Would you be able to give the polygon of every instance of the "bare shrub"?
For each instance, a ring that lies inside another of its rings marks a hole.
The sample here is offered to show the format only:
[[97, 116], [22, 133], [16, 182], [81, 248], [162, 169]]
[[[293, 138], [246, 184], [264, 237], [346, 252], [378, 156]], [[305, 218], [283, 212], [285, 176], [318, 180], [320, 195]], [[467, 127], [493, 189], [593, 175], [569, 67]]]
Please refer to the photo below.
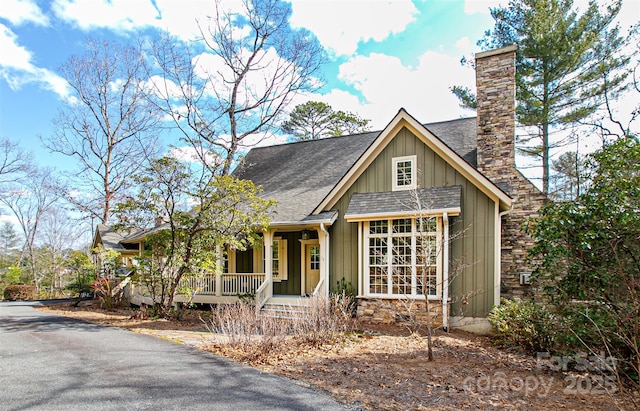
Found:
[[311, 296], [308, 301], [309, 303], [307, 308], [301, 315], [297, 316], [292, 320], [293, 330], [296, 336], [302, 339], [302, 342], [313, 345], [321, 345], [325, 343], [333, 341], [341, 336], [345, 332], [353, 328], [354, 324], [352, 305], [353, 307], [353, 298], [345, 293], [340, 294], [333, 294], [329, 297], [318, 295]]
[[245, 357], [254, 359], [290, 348], [294, 345], [311, 345], [318, 346], [338, 339], [355, 324], [352, 314], [352, 298], [344, 294], [335, 294], [329, 297], [323, 296], [314, 296], [308, 299], [308, 304], [301, 309], [290, 307], [282, 318], [265, 316], [257, 313], [253, 302], [241, 301], [231, 304], [221, 305], [214, 309], [211, 318], [207, 324], [207, 328], [210, 332], [219, 336], [217, 342], [230, 348], [241, 351]]
[[261, 353], [267, 354], [280, 345], [287, 335], [288, 324], [275, 318], [264, 317], [256, 314], [255, 307], [252, 302], [241, 301], [231, 304], [223, 304], [214, 309], [207, 327], [210, 332], [224, 337], [220, 342], [245, 352], [248, 356], [253, 357]]

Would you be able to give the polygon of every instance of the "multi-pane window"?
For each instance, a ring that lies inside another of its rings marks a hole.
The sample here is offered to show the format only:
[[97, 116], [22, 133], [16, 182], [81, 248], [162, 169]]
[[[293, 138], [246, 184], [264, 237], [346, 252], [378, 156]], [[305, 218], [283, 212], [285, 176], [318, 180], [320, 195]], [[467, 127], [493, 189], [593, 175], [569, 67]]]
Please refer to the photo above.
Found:
[[369, 221], [366, 225], [366, 230], [368, 286], [368, 294], [377, 295], [410, 296], [422, 295], [425, 289], [430, 296], [436, 296], [438, 292], [437, 282], [438, 274], [438, 221], [436, 217], [417, 219], [410, 218]]
[[405, 157], [401, 157], [393, 158], [393, 190], [400, 190], [416, 188], [416, 156], [407, 156]]
[[319, 270], [320, 268], [320, 247], [318, 246], [312, 246], [309, 251], [310, 253], [310, 269], [313, 270]]

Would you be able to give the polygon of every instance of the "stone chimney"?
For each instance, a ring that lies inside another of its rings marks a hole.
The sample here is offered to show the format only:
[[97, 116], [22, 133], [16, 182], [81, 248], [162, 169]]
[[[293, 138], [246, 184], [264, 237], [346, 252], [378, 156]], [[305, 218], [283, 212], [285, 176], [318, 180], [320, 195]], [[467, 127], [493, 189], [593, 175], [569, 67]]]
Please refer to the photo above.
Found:
[[509, 193], [515, 166], [515, 64], [516, 46], [512, 45], [498, 49], [483, 52], [476, 54], [477, 122], [477, 169], [508, 193]]
[[477, 169], [512, 198], [512, 208], [501, 219], [501, 255], [500, 259], [501, 275], [500, 294], [504, 297], [522, 296], [532, 293], [533, 289], [527, 282], [533, 268], [527, 260], [527, 253], [535, 242], [521, 228], [526, 219], [535, 216], [546, 199], [542, 192], [515, 168], [515, 64], [516, 46], [509, 46], [476, 54], [477, 118]]

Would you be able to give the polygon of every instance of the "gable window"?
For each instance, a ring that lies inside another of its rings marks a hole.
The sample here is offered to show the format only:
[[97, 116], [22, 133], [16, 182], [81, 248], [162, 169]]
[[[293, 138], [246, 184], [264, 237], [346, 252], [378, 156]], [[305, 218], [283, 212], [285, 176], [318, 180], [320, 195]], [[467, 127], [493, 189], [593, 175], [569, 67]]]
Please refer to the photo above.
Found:
[[416, 168], [417, 158], [414, 154], [413, 156], [395, 157], [392, 161], [393, 177], [392, 185], [393, 191], [412, 189], [416, 188]]
[[438, 252], [439, 246], [440, 220], [434, 216], [427, 218], [408, 218], [377, 220], [365, 222], [365, 258], [367, 275], [365, 279], [366, 294], [373, 296], [403, 297], [427, 295], [431, 297], [437, 297], [440, 292], [440, 286], [438, 282], [441, 270], [441, 259]]

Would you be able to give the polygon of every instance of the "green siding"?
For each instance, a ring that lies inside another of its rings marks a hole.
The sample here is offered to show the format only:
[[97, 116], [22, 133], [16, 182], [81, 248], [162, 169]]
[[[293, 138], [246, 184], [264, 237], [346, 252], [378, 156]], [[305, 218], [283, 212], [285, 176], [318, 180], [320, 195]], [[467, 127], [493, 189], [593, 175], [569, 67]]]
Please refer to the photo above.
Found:
[[[357, 285], [358, 257], [357, 223], [349, 223], [343, 218], [352, 194], [358, 192], [383, 192], [392, 190], [392, 161], [394, 157], [416, 155], [418, 164], [418, 184], [422, 188], [456, 185], [462, 186], [461, 215], [450, 219], [450, 235], [453, 239], [450, 250], [450, 272], [453, 277], [449, 293], [453, 303], [451, 316], [485, 317], [493, 305], [494, 271], [494, 239], [495, 203], [405, 128], [401, 130], [339, 200], [332, 209], [339, 211], [339, 216], [331, 228], [330, 271], [330, 289], [335, 289], [336, 282], [343, 276], [355, 286]], [[463, 304], [465, 296], [467, 303]]]
[[287, 240], [287, 265], [288, 275], [287, 280], [273, 283], [273, 293], [276, 295], [301, 295], [301, 244], [299, 240], [301, 239], [301, 232], [279, 232], [274, 235], [274, 237], [281, 237]]
[[236, 273], [253, 273], [253, 249], [249, 248], [249, 249], [243, 251], [239, 250], [236, 251]]

